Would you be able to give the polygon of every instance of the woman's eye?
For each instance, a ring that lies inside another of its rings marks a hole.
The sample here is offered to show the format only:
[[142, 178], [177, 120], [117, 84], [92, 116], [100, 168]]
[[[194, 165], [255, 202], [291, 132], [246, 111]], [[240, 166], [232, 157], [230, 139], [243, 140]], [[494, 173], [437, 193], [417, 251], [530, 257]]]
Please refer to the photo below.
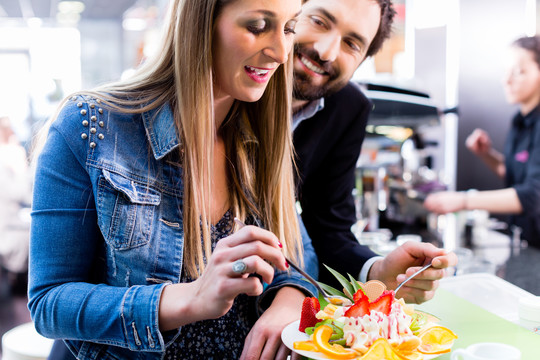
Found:
[[265, 20], [256, 20], [258, 21], [251, 22], [251, 23], [247, 25], [247, 30], [252, 33], [256, 35], [261, 33], [265, 31], [267, 27], [267, 24]]
[[316, 16], [312, 16], [311, 18], [311, 22], [315, 25], [319, 27], [327, 28], [327, 27], [324, 21], [320, 18]]
[[285, 30], [284, 28], [286, 34], [295, 34], [295, 28], [297, 21], [295, 20], [296, 21], [291, 21], [286, 25]]
[[286, 28], [285, 31], [286, 34], [296, 34], [295, 29], [294, 27], [290, 28]]

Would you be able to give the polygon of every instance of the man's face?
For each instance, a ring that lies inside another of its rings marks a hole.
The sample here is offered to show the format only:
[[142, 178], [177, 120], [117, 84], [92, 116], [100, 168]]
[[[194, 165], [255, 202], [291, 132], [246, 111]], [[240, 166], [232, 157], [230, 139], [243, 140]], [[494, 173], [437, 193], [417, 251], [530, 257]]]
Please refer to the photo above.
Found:
[[302, 13], [296, 27], [294, 69], [295, 74], [294, 93], [294, 98], [300, 100], [314, 100], [338, 91], [346, 85], [353, 75], [355, 71], [365, 58], [367, 50], [377, 32], [380, 21], [381, 10], [376, 0], [310, 0], [302, 7]]

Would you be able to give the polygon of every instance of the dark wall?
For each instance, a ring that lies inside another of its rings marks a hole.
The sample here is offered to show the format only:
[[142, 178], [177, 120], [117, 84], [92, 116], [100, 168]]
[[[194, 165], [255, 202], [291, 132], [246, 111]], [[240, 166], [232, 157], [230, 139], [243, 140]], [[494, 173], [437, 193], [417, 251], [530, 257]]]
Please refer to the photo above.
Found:
[[526, 0], [466, 0], [460, 2], [460, 68], [458, 97], [460, 114], [458, 127], [457, 190], [473, 188], [482, 190], [501, 188], [502, 182], [484, 164], [467, 150], [464, 144], [467, 136], [476, 128], [483, 128], [490, 134], [494, 148], [502, 151], [512, 115], [517, 111], [517, 107], [507, 104], [503, 90], [504, 61], [508, 46], [514, 39], [525, 34], [525, 28], [527, 17], [525, 13]]

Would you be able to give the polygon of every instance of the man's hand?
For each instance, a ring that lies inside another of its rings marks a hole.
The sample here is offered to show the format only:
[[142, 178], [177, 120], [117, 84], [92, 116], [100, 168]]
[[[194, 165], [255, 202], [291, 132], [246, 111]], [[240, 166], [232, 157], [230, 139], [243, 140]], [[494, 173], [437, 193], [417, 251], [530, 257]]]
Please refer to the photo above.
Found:
[[376, 279], [385, 283], [389, 289], [395, 289], [397, 285], [425, 265], [431, 262], [433, 266], [406, 283], [399, 291], [398, 297], [402, 297], [406, 302], [413, 303], [421, 303], [433, 298], [434, 293], [438, 286], [438, 280], [444, 277], [446, 268], [457, 265], [457, 257], [454, 253], [446, 251], [428, 243], [407, 242], [394, 250], [383, 259], [375, 262], [371, 268], [367, 280]]
[[257, 321], [246, 338], [243, 351], [240, 358], [241, 360], [262, 359], [272, 359], [285, 360], [291, 352], [281, 341], [281, 332], [288, 324], [300, 318], [302, 305], [305, 295], [300, 291], [291, 287], [284, 287], [277, 292], [276, 296], [271, 305], [261, 316]]

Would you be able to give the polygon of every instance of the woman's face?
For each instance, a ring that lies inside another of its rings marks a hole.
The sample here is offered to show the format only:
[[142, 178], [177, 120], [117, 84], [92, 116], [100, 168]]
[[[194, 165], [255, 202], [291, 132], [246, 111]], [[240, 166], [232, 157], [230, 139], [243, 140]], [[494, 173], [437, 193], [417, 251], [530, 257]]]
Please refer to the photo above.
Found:
[[505, 80], [505, 91], [508, 102], [512, 104], [529, 105], [536, 106], [540, 98], [540, 68], [534, 58], [534, 54], [530, 51], [519, 47], [511, 47], [510, 52], [508, 71]]
[[252, 102], [258, 100], [263, 95], [269, 80], [277, 68], [286, 61], [293, 45], [296, 21], [301, 9], [301, 0], [235, 0], [224, 7], [216, 20], [214, 35], [213, 52], [213, 67], [215, 79], [214, 90], [216, 97], [225, 97], [229, 96], [235, 99]]

